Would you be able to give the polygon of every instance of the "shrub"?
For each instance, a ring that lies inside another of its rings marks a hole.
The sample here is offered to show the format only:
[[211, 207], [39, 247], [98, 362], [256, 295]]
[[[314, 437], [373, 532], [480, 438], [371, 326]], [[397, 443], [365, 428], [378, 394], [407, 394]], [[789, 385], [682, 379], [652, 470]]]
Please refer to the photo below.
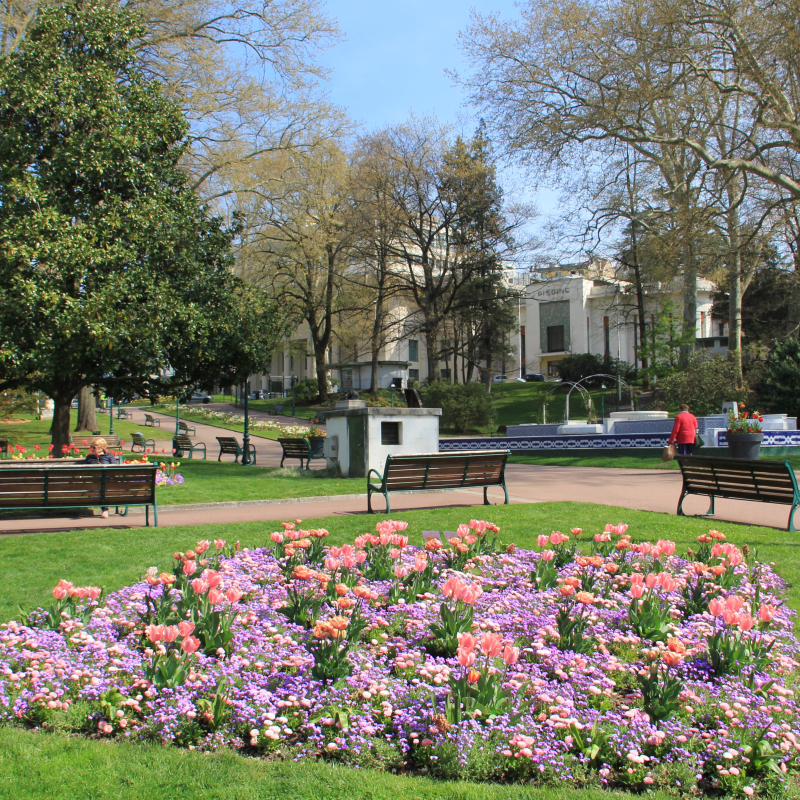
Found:
[[294, 388], [295, 398], [297, 402], [304, 403], [309, 403], [315, 400], [318, 395], [318, 381], [314, 378], [305, 378], [297, 383]]
[[428, 385], [421, 394], [426, 408], [442, 408], [441, 426], [462, 433], [472, 430], [493, 426], [495, 421], [495, 411], [490, 396], [486, 394], [486, 387], [480, 383], [454, 384], [438, 381]]
[[[562, 381], [576, 382], [591, 375], [601, 374], [614, 376], [618, 374], [624, 380], [629, 380], [633, 377], [632, 368], [626, 362], [612, 358], [608, 356], [603, 357], [588, 353], [570, 355], [557, 363], [557, 368]], [[596, 382], [600, 384], [600, 379]]]
[[700, 353], [692, 356], [687, 368], [673, 373], [661, 381], [667, 403], [673, 405], [687, 402], [693, 414], [703, 416], [721, 413], [722, 403], [726, 401], [746, 402], [747, 388], [736, 389], [736, 369], [734, 363], [721, 356], [707, 357]]
[[776, 342], [768, 357], [763, 376], [757, 387], [757, 393], [760, 400], [769, 406], [772, 411], [800, 417], [800, 339], [796, 336], [791, 336], [780, 342]]

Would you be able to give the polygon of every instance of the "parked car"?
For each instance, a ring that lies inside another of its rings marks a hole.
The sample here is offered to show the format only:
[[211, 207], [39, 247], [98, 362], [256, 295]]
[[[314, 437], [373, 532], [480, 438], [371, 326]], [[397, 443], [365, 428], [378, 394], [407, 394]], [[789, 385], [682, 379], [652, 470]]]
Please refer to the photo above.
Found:
[[263, 399], [263, 390], [255, 390], [251, 392], [251, 399], [259, 400]]
[[507, 379], [507, 375], [503, 374], [501, 375], [495, 375], [492, 380], [492, 382], [505, 382]]
[[183, 404], [188, 404], [193, 402], [198, 403], [208, 404], [212, 402], [212, 398], [205, 392], [195, 392], [190, 396], [186, 396], [180, 399]]
[[543, 382], [546, 380], [544, 375], [540, 373], [532, 373], [524, 375], [524, 381], [529, 382]]

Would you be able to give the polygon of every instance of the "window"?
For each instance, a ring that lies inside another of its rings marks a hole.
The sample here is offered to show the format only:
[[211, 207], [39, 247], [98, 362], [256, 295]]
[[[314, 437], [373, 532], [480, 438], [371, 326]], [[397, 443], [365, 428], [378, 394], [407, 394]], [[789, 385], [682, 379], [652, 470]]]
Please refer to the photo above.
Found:
[[547, 326], [547, 348], [548, 352], [559, 352], [564, 351], [565, 347], [564, 327], [563, 325]]
[[343, 369], [342, 372], [342, 387], [345, 389], [351, 389], [353, 386], [353, 369]]
[[408, 373], [409, 381], [419, 381], [419, 369], [409, 369]]
[[559, 375], [557, 367], [557, 361], [550, 361], [547, 365], [547, 371], [548, 377], [556, 377]]
[[440, 379], [449, 381], [451, 376], [451, 372], [450, 368], [441, 368], [440, 371]]
[[604, 355], [608, 357], [610, 354], [610, 330], [609, 319], [606, 315], [603, 319], [604, 333]]
[[400, 434], [400, 422], [383, 421], [381, 424], [381, 445], [398, 445], [401, 443]]
[[409, 361], [416, 362], [419, 360], [419, 355], [418, 340], [409, 340], [409, 352], [408, 357]]

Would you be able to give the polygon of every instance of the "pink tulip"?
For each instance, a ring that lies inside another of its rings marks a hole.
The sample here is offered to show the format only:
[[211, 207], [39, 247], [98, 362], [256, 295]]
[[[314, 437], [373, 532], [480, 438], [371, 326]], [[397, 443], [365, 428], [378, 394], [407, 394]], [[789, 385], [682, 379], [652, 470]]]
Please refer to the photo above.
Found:
[[743, 598], [735, 595], [727, 597], [726, 605], [727, 609], [735, 612], [739, 611], [743, 604]]
[[560, 585], [559, 590], [560, 594], [564, 597], [570, 596], [570, 595], [574, 594], [575, 590], [571, 585], [565, 585]]
[[572, 528], [570, 532], [574, 536], [580, 536], [582, 532], [582, 528]]
[[633, 573], [630, 578], [632, 584], [643, 584], [644, 578], [641, 573]]
[[388, 546], [391, 542], [391, 533], [385, 532], [380, 535], [380, 546]]
[[658, 579], [657, 575], [653, 574], [648, 574], [645, 578], [645, 583], [648, 589], [652, 589], [657, 585]]
[[229, 587], [225, 593], [225, 596], [229, 603], [233, 604], [238, 603], [243, 595], [242, 591], [236, 587]]
[[416, 557], [415, 562], [413, 566], [414, 571], [420, 573], [424, 572], [427, 567], [427, 558], [421, 555]]
[[400, 549], [405, 548], [408, 544], [408, 538], [409, 537], [397, 534], [394, 534], [391, 538], [391, 543]]
[[222, 539], [215, 539], [214, 542], [215, 547], [219, 550], [225, 549], [224, 548], [226, 544], [226, 540]]
[[191, 585], [196, 594], [200, 595], [205, 593], [209, 589], [207, 582], [199, 578], [192, 581]]
[[200, 540], [196, 545], [194, 549], [196, 553], [201, 554], [208, 550], [210, 546], [210, 542], [207, 540]]
[[455, 577], [451, 577], [442, 585], [442, 593], [444, 597], [452, 597], [456, 591], [460, 589], [461, 585], [461, 581]]
[[499, 655], [503, 647], [501, 638], [495, 634], [491, 633], [485, 633], [482, 637], [480, 642], [481, 648], [486, 655], [493, 658]]
[[161, 638], [165, 641], [170, 643], [175, 641], [179, 635], [179, 626], [163, 626], [163, 630]]
[[744, 613], [740, 613], [738, 621], [738, 625], [741, 631], [746, 632], [752, 629], [755, 625], [755, 620], [750, 614]]
[[459, 648], [468, 651], [474, 650], [477, 644], [477, 640], [473, 634], [468, 632], [460, 634], [458, 641]]
[[219, 586], [222, 582], [222, 578], [218, 571], [211, 570], [205, 570], [202, 576], [204, 580], [208, 583], [209, 588], [214, 588]]
[[643, 585], [639, 583], [634, 583], [636, 584], [632, 584], [629, 591], [632, 598], [635, 599], [639, 599], [645, 594], [645, 589]]
[[460, 598], [461, 601], [468, 605], [473, 605], [482, 594], [482, 590], [479, 585], [473, 583], [465, 588]]
[[520, 652], [519, 648], [508, 645], [506, 645], [502, 654], [503, 661], [510, 666], [516, 663], [519, 659]]
[[555, 556], [555, 552], [552, 550], [544, 550], [541, 554], [542, 560], [547, 562], [552, 561]]
[[777, 607], [772, 605], [766, 604], [761, 604], [759, 611], [759, 618], [762, 623], [768, 623], [772, 621], [777, 610]]
[[194, 574], [197, 569], [197, 565], [195, 561], [186, 561], [183, 566], [183, 571], [186, 576], [190, 576]]
[[60, 586], [56, 586], [52, 591], [53, 597], [59, 600], [64, 599], [67, 595], [67, 589]]
[[392, 548], [389, 552], [390, 557], [394, 560], [400, 558], [401, 553], [400, 549], [396, 548]]
[[191, 621], [185, 620], [178, 624], [178, 628], [179, 634], [183, 637], [188, 637], [194, 632], [195, 626]]
[[349, 558], [354, 558], [355, 562], [359, 564], [364, 563], [367, 557], [367, 553], [363, 550], [359, 550], [354, 554], [356, 555]]
[[459, 664], [463, 667], [470, 667], [474, 664], [476, 657], [475, 651], [469, 650], [463, 650], [460, 646], [457, 652], [457, 657]]
[[537, 546], [544, 547], [550, 543], [550, 537], [544, 534], [537, 536]]
[[218, 588], [214, 588], [209, 590], [208, 595], [208, 599], [210, 604], [214, 605], [218, 605], [223, 601], [224, 595], [223, 591]]
[[735, 612], [729, 609], [725, 609], [723, 613], [723, 619], [726, 625], [731, 626], [737, 624], [739, 620], [739, 615]]
[[709, 612], [712, 616], [717, 617], [721, 616], [725, 610], [725, 605], [723, 601], [718, 598], [713, 598], [709, 603]]
[[163, 630], [164, 626], [156, 625], [150, 625], [145, 628], [145, 633], [150, 642], [156, 643], [163, 638]]
[[401, 564], [396, 564], [393, 570], [395, 577], [402, 580], [404, 578], [408, 575], [408, 570]]
[[331, 572], [335, 572], [341, 565], [341, 563], [338, 559], [331, 556], [325, 557], [324, 564], [325, 568]]
[[329, 555], [334, 558], [339, 558], [342, 553], [342, 548], [334, 546], [332, 546], [329, 551]]
[[678, 582], [673, 578], [668, 575], [662, 579], [661, 584], [662, 587], [666, 593], [670, 593], [674, 591], [678, 586]]
[[657, 546], [660, 550], [661, 554], [669, 556], [674, 555], [676, 547], [675, 542], [667, 540], [660, 540], [657, 542]]
[[184, 653], [189, 654], [193, 653], [198, 650], [201, 644], [198, 638], [193, 636], [189, 636], [182, 641], [181, 645], [181, 649]]
[[358, 562], [354, 555], [346, 555], [342, 557], [342, 566], [348, 569], [355, 569]]
[[277, 544], [283, 543], [284, 537], [282, 533], [276, 531], [271, 533], [270, 537], [273, 542]]

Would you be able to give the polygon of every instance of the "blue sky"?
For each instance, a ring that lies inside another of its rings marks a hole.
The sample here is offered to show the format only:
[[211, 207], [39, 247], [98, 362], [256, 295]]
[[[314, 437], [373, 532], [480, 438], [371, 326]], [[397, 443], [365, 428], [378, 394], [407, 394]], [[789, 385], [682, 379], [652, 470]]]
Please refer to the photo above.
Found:
[[[411, 112], [420, 117], [433, 115], [465, 135], [472, 135], [478, 123], [474, 111], [465, 105], [465, 93], [444, 71], [468, 72], [468, 65], [459, 47], [458, 34], [469, 26], [472, 9], [481, 14], [497, 13], [501, 18], [510, 19], [518, 15], [515, 0], [475, 0], [471, 3], [457, 0], [327, 0], [326, 9], [329, 16], [336, 19], [345, 39], [322, 55], [321, 62], [332, 70], [328, 88], [331, 100], [346, 110], [349, 116], [367, 132], [405, 121]], [[533, 192], [525, 188], [528, 182], [514, 167], [501, 169], [500, 176], [508, 198], [535, 202], [543, 214], [553, 210], [556, 204], [556, 194], [545, 189]], [[544, 222], [544, 217], [538, 217], [528, 228], [534, 235]]]
[[[446, 69], [466, 70], [466, 65], [458, 46], [458, 34], [468, 26], [471, 8], [483, 14], [497, 12], [504, 17], [517, 16], [513, 0], [476, 0], [472, 3], [455, 0], [327, 0], [326, 8], [329, 16], [336, 19], [346, 39], [324, 54], [322, 62], [334, 71], [328, 86], [332, 101], [346, 108], [350, 116], [369, 130], [404, 121], [412, 110], [418, 116], [434, 114], [443, 122], [457, 124], [461, 115], [471, 119], [471, 111], [462, 108], [463, 93], [445, 73]], [[469, 133], [474, 125], [468, 124], [466, 128]]]

